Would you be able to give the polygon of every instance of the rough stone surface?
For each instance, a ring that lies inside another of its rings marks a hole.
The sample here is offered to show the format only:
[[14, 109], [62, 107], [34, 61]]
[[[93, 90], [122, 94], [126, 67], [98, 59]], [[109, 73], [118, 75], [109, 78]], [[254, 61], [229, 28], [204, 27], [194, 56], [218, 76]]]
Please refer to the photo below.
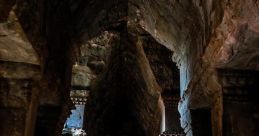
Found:
[[90, 86], [91, 80], [93, 79], [92, 76], [92, 71], [86, 66], [74, 65], [72, 71], [72, 80], [71, 85], [74, 87], [82, 88], [86, 88]]
[[19, 23], [15, 22], [12, 17], [9, 23], [0, 23], [0, 108], [1, 120], [4, 124], [0, 125], [0, 135], [7, 136], [32, 136], [34, 131], [35, 115], [35, 111], [37, 110], [38, 96], [40, 91], [39, 86], [39, 81], [41, 77], [40, 64], [38, 57], [35, 51], [27, 40], [22, 37], [23, 34], [19, 25]]
[[117, 36], [111, 52], [107, 66], [104, 72], [99, 78], [91, 93], [89, 99], [88, 124], [87, 130], [89, 135], [97, 136], [98, 135], [112, 135], [116, 136], [123, 135], [137, 135], [155, 136], [160, 133], [160, 126], [161, 110], [159, 109], [158, 102], [160, 99], [160, 89], [156, 82], [142, 48], [142, 43], [138, 37], [132, 37], [124, 30]]
[[26, 63], [35, 65], [39, 65], [41, 63], [40, 62], [36, 53], [31, 44], [23, 38], [23, 33], [19, 32], [21, 31], [21, 27], [18, 25], [20, 24], [13, 19], [8, 23], [6, 22], [0, 24], [0, 60], [3, 61], [10, 61], [20, 63]]
[[162, 45], [158, 43], [155, 39], [148, 34], [145, 34], [147, 35], [142, 37], [143, 41], [143, 47], [148, 60], [149, 60], [150, 65], [153, 72], [159, 85], [162, 89], [162, 92], [174, 94], [179, 94], [180, 90], [179, 85], [180, 87], [179, 79], [180, 75], [179, 74], [179, 70], [176, 65], [171, 59], [173, 52], [168, 49]]
[[[159, 0], [112, 0], [106, 1], [104, 5], [102, 0], [89, 1], [81, 0], [72, 1], [68, 0], [63, 1], [53, 0], [49, 1], [39, 0], [32, 0], [28, 1], [22, 0], [17, 1], [9, 0], [0, 0], [0, 23], [8, 23], [7, 16], [11, 14], [12, 7], [18, 18], [17, 20], [21, 25], [24, 33], [19, 36], [24, 42], [27, 38], [39, 56], [38, 60], [31, 57], [32, 52], [28, 52], [27, 48], [29, 44], [25, 44], [18, 39], [13, 33], [6, 32], [5, 27], [0, 27], [0, 37], [2, 41], [1, 52], [0, 56], [6, 58], [19, 64], [15, 67], [11, 64], [1, 63], [1, 75], [5, 78], [14, 77], [19, 78], [23, 78], [27, 76], [34, 77], [36, 73], [32, 72], [24, 73], [26, 69], [30, 71], [29, 67], [21, 65], [20, 62], [30, 62], [30, 64], [38, 64], [40, 61], [42, 77], [41, 84], [42, 93], [40, 99], [39, 122], [43, 122], [44, 118], [48, 118], [52, 126], [48, 126], [46, 130], [48, 134], [52, 134], [56, 130], [58, 135], [66, 118], [69, 114], [71, 103], [69, 99], [69, 92], [71, 84], [72, 66], [74, 60], [76, 60], [76, 56], [73, 56], [74, 46], [78, 46], [90, 40], [94, 37], [98, 37], [103, 31], [120, 31], [119, 24], [126, 20], [129, 32], [132, 37], [141, 37], [147, 33], [152, 36], [155, 40], [169, 49], [173, 52], [172, 59], [177, 65], [180, 70], [180, 95], [181, 99], [178, 107], [181, 117], [181, 124], [188, 136], [192, 136], [194, 131], [196, 134], [198, 130], [192, 131], [192, 127], [197, 128], [193, 123], [192, 118], [197, 118], [191, 115], [191, 111], [203, 109], [207, 109], [211, 110], [212, 131], [212, 136], [222, 136], [224, 123], [224, 93], [217, 72], [217, 68], [228, 69], [248, 69], [254, 71], [258, 71], [258, 41], [259, 37], [258, 22], [259, 15], [258, 10], [259, 4], [258, 0]], [[113, 77], [116, 73], [109, 74], [110, 62], [105, 59], [105, 49], [100, 42], [93, 42], [98, 44], [91, 47], [89, 52], [84, 51], [89, 49], [87, 45], [83, 52], [88, 54], [82, 60], [92, 71], [96, 76], [104, 73], [108, 74], [106, 78]], [[157, 73], [161, 72], [150, 63], [153, 68], [156, 79], [163, 89], [171, 86], [169, 82], [161, 82]], [[118, 76], [125, 80], [133, 76], [133, 69], [121, 72], [132, 76]], [[145, 72], [134, 71], [144, 74], [138, 78], [144, 77], [144, 83], [148, 83], [149, 74], [144, 75]], [[13, 47], [6, 46], [13, 43], [19, 44], [20, 50], [16, 52]], [[128, 55], [134, 58], [134, 55], [124, 52], [118, 51], [118, 55]], [[150, 59], [163, 57], [158, 53], [154, 52], [151, 56], [159, 55]], [[20, 55], [11, 55], [2, 51], [7, 50]], [[123, 82], [117, 78], [116, 83], [112, 82], [109, 86]], [[165, 73], [172, 75], [167, 70], [167, 66], [163, 65]], [[16, 75], [11, 73], [10, 70], [14, 70], [21, 74]], [[116, 57], [112, 62], [120, 64]], [[107, 96], [112, 97], [121, 96], [116, 94]], [[48, 116], [49, 111], [53, 111], [52, 115]], [[138, 118], [139, 121], [145, 124], [146, 122]], [[94, 101], [99, 101], [98, 95]], [[136, 45], [134, 40], [132, 45]], [[40, 126], [43, 124], [38, 124], [35, 126]], [[136, 102], [141, 100], [136, 99]]]

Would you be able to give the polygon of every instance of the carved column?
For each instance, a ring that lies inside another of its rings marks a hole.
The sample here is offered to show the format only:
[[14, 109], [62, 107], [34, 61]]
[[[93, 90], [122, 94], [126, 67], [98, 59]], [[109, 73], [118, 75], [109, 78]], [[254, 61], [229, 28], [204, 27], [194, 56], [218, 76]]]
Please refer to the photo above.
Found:
[[70, 95], [70, 97], [73, 102], [73, 104], [80, 105], [85, 105], [87, 101], [87, 97], [88, 97], [90, 92], [87, 90], [71, 90]]
[[137, 35], [130, 34], [127, 29], [126, 22], [123, 22], [118, 29], [120, 30], [119, 35], [112, 40], [117, 44], [113, 45], [107, 66], [104, 71], [91, 91], [89, 98], [88, 117], [89, 123], [87, 133], [90, 136], [101, 136], [105, 135], [120, 136], [122, 135], [127, 136], [157, 136], [160, 132], [161, 111], [159, 106], [160, 88], [156, 82], [142, 47], [142, 42]]
[[184, 135], [183, 129], [181, 128], [180, 121], [180, 115], [178, 111], [178, 106], [179, 98], [180, 100], [179, 94], [167, 94], [165, 93], [161, 96], [163, 96], [163, 98], [165, 106], [165, 118], [166, 128], [164, 134], [163, 132], [163, 136], [170, 135]]
[[0, 129], [0, 136], [33, 136], [35, 122], [36, 118], [38, 102], [38, 98], [40, 90], [39, 85], [39, 81], [41, 77], [40, 64], [36, 54], [34, 50], [30, 44], [19, 37], [16, 29], [7, 28], [4, 24], [0, 24], [0, 34], [1, 32], [0, 41], [0, 122], [1, 120]]
[[234, 70], [220, 69], [219, 72], [220, 80], [223, 87], [223, 110], [224, 108], [223, 117], [223, 128], [224, 136], [241, 136], [245, 135], [254, 136], [257, 134], [258, 126], [258, 113], [259, 109], [258, 106], [258, 96], [259, 98], [258, 91], [259, 90], [258, 81], [259, 73], [255, 71], [243, 70]]
[[[77, 111], [81, 113], [79, 114], [83, 114], [83, 115], [79, 117], [81, 118], [80, 121], [82, 122], [81, 127], [83, 129], [87, 129], [85, 128], [87, 121], [85, 119], [85, 113], [87, 108], [86, 107], [86, 103], [90, 92], [87, 90], [71, 90], [70, 95], [70, 97], [73, 102], [73, 104], [75, 104], [77, 106], [83, 106], [83, 111]], [[73, 114], [72, 112], [71, 116]], [[75, 110], [77, 110], [76, 108]]]

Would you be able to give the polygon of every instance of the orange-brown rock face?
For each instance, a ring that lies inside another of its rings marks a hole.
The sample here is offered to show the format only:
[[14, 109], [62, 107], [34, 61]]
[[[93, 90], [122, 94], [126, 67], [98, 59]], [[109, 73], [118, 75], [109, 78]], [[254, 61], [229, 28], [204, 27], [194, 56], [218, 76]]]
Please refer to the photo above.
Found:
[[[181, 85], [187, 87], [185, 92], [185, 87], [181, 88], [184, 94], [179, 106], [179, 110], [183, 118], [181, 118], [183, 127], [190, 126], [192, 120], [188, 117], [192, 117], [188, 109], [211, 108], [212, 127], [213, 135], [222, 135], [224, 125], [222, 117], [224, 113], [223, 107], [224, 103], [221, 85], [218, 81], [217, 74], [217, 68], [238, 69], [248, 69], [256, 70], [258, 66], [257, 56], [258, 56], [258, 32], [257, 28], [258, 22], [258, 1], [229, 1], [225, 3], [224, 1], [217, 3], [221, 8], [218, 10], [213, 11], [209, 18], [214, 18], [211, 21], [217, 24], [207, 28], [209, 32], [208, 34], [205, 33], [198, 36], [206, 35], [205, 36], [208, 42], [196, 41], [196, 44], [203, 44], [205, 50], [201, 51], [197, 50], [197, 47], [189, 46], [191, 47], [185, 46], [185, 51], [189, 49], [191, 54], [193, 53], [200, 56], [192, 56], [192, 58], [188, 58], [189, 55], [187, 53], [187, 63], [181, 63], [182, 71], [180, 76], [186, 75], [186, 77], [181, 78]], [[214, 16], [222, 12], [224, 16]], [[256, 132], [247, 132], [247, 136]], [[206, 9], [209, 9], [209, 5], [205, 5]], [[183, 69], [189, 69], [187, 72]], [[196, 38], [196, 35], [192, 36]], [[248, 109], [246, 112], [250, 112]], [[194, 41], [193, 45], [195, 45]]]
[[220, 45], [218, 45], [219, 50], [217, 58], [218, 59], [219, 67], [233, 68], [242, 69], [258, 69], [258, 51], [259, 45], [258, 47], [259, 33], [259, 22], [258, 18], [259, 16], [258, 5], [258, 1], [232, 1], [227, 4], [225, 8], [223, 20], [221, 24], [218, 28], [216, 32], [216, 36], [223, 36], [219, 41], [223, 43]]
[[[89, 125], [89, 135], [97, 136], [105, 134], [124, 135], [158, 135], [159, 109], [157, 105], [159, 98], [158, 88], [144, 54], [140, 43], [137, 39], [143, 36], [143, 29], [158, 42], [173, 52], [172, 60], [176, 63], [180, 71], [180, 100], [178, 108], [181, 116], [181, 125], [185, 130], [187, 136], [203, 135], [208, 136], [237, 135], [244, 136], [258, 134], [254, 128], [258, 127], [258, 119], [259, 109], [255, 106], [257, 101], [251, 96], [259, 96], [254, 90], [258, 89], [256, 74], [259, 69], [259, 45], [259, 0], [121, 0], [109, 0], [104, 3], [102, 0], [88, 1], [81, 0], [73, 1], [44, 0], [16, 1], [0, 0], [0, 21], [5, 23], [12, 7], [15, 3], [14, 10], [23, 29], [25, 34], [40, 57], [43, 80], [42, 90], [46, 90], [41, 95], [40, 103], [42, 107], [38, 109], [40, 132], [48, 132], [41, 135], [51, 135], [55, 130], [59, 120], [59, 130], [67, 113], [69, 105], [68, 94], [70, 87], [72, 60], [72, 46], [80, 44], [98, 35], [104, 31], [120, 31], [117, 26], [122, 22], [127, 22], [128, 32], [124, 31], [124, 36], [117, 39], [116, 45], [112, 48], [113, 52], [108, 62], [92, 59], [88, 66], [95, 69], [94, 73], [102, 75], [93, 92], [90, 100]], [[8, 57], [20, 63], [27, 59], [33, 65], [36, 61], [27, 50], [27, 46], [18, 51], [12, 46], [6, 46], [18, 42], [14, 36], [8, 37], [0, 27], [1, 52], [0, 56]], [[242, 121], [253, 129], [244, 130], [238, 123], [237, 118], [244, 114], [249, 121], [240, 117]], [[46, 117], [52, 125], [41, 127], [42, 119]], [[21, 73], [27, 68], [22, 67], [17, 75], [22, 76], [33, 73], [31, 69], [27, 74]], [[169, 83], [165, 82], [161, 83], [162, 88], [168, 88]], [[231, 116], [234, 111], [240, 112], [239, 105], [245, 114], [238, 113]], [[1, 68], [1, 74], [11, 74]], [[2, 50], [13, 50], [8, 54]], [[168, 72], [167, 81], [172, 73]], [[7, 86], [4, 80], [1, 86]], [[89, 84], [89, 82], [80, 82], [80, 84]], [[55, 114], [49, 116], [48, 111]], [[154, 56], [161, 54], [153, 52]], [[63, 113], [61, 119], [56, 119]], [[159, 75], [155, 68], [155, 75]], [[165, 70], [168, 66], [162, 66]], [[246, 100], [244, 105], [242, 100]]]
[[[258, 34], [258, 18], [259, 14], [258, 9], [258, 1], [251, 1], [253, 0], [245, 1], [239, 0], [237, 1], [228, 1], [222, 5], [224, 12], [224, 14], [221, 22], [212, 33], [210, 42], [208, 44], [205, 52], [203, 55], [203, 62], [207, 68], [201, 68], [204, 69], [208, 69], [202, 75], [205, 80], [202, 80], [205, 90], [212, 101], [212, 108], [213, 114], [212, 114], [214, 134], [217, 132], [217, 135], [226, 135], [226, 133], [235, 135], [235, 130], [229, 133], [229, 131], [225, 129], [226, 123], [225, 111], [228, 111], [226, 104], [227, 95], [230, 95], [223, 90], [222, 92], [221, 85], [224, 89], [224, 84], [217, 84], [223, 79], [216, 79], [217, 75], [216, 68], [225, 69], [229, 69], [250, 70], [246, 72], [258, 70], [258, 57], [259, 49], [257, 44], [259, 39]], [[246, 135], [253, 135], [258, 132], [252, 131], [244, 131], [239, 133], [243, 133]], [[254, 114], [257, 112], [246, 109], [243, 113], [250, 114]], [[252, 88], [256, 90], [256, 86], [252, 87], [247, 87], [251, 85], [244, 85], [246, 89]], [[234, 92], [238, 92], [237, 86]], [[232, 124], [233, 128], [236, 125]], [[239, 78], [245, 78], [240, 76]], [[253, 77], [250, 77], [252, 81]], [[246, 80], [250, 80], [248, 77]], [[249, 98], [252, 102], [252, 98]], [[219, 124], [216, 127], [215, 124]], [[207, 80], [209, 82], [204, 82]], [[254, 92], [250, 90], [249, 92]], [[236, 97], [241, 99], [241, 97]]]

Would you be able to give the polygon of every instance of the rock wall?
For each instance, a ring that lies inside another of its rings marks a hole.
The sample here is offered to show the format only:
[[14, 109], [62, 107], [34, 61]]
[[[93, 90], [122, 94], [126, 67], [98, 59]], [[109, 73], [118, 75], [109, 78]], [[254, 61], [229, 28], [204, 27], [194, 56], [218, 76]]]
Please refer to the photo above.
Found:
[[[181, 100], [179, 104], [179, 111], [181, 114], [181, 123], [188, 135], [192, 135], [191, 127], [192, 123], [190, 109], [200, 109], [207, 108], [211, 109], [212, 125], [213, 135], [222, 135], [222, 118], [223, 108], [222, 91], [221, 86], [218, 81], [217, 70], [220, 67], [236, 69], [257, 69], [258, 65], [257, 61], [257, 55], [258, 51], [257, 44], [257, 40], [258, 1], [209, 1], [176, 1], [138, 1], [132, 0], [129, 5], [129, 13], [130, 23], [137, 24], [155, 37], [155, 39], [173, 51], [174, 51], [173, 60], [177, 63], [180, 70], [181, 94]], [[240, 63], [245, 61], [245, 63]]]
[[223, 10], [224, 14], [221, 22], [212, 32], [208, 42], [205, 46], [206, 46], [205, 51], [198, 60], [194, 66], [193, 71], [193, 75], [186, 91], [185, 92], [179, 107], [182, 117], [182, 124], [189, 124], [185, 122], [189, 122], [191, 124], [190, 113], [185, 114], [184, 109], [188, 109], [211, 108], [212, 126], [213, 135], [222, 135], [223, 129], [222, 131], [223, 125], [222, 121], [223, 119], [223, 101], [222, 88], [218, 81], [217, 68], [240, 69], [257, 69], [257, 64], [259, 63], [254, 62], [258, 52], [257, 44], [253, 44], [257, 40], [256, 25], [255, 21], [258, 17], [258, 9], [256, 1], [247, 1], [243, 3], [243, 1], [228, 1], [222, 5]]
[[[127, 40], [123, 37], [117, 41], [132, 42], [132, 45], [137, 45], [135, 40], [143, 29], [150, 34], [160, 43], [165, 46], [173, 52], [172, 60], [176, 62], [180, 71], [180, 91], [181, 100], [179, 104], [179, 111], [181, 115], [181, 125], [189, 135], [192, 135], [192, 121], [191, 110], [207, 109], [211, 110], [212, 126], [213, 135], [218, 136], [222, 135], [222, 125], [223, 103], [222, 87], [218, 81], [217, 68], [258, 70], [258, 14], [258, 8], [259, 2], [255, 0], [180, 0], [161, 1], [151, 0], [141, 0], [116, 1], [112, 0], [108, 1], [104, 5], [102, 0], [92, 1], [86, 1], [82, 0], [74, 1], [65, 1], [61, 2], [57, 0], [50, 1], [36, 0], [25, 1], [19, 0], [16, 4], [14, 10], [22, 27], [25, 32], [21, 38], [27, 37], [40, 57], [43, 79], [41, 80], [43, 92], [40, 101], [43, 110], [49, 106], [49, 110], [41, 111], [45, 114], [50, 110], [54, 112], [52, 119], [56, 122], [55, 117], [60, 117], [58, 128], [62, 127], [64, 120], [69, 113], [70, 107], [69, 95], [72, 66], [72, 45], [84, 42], [106, 30], [113, 31], [120, 31], [118, 25], [123, 21], [127, 22], [130, 34]], [[15, 2], [3, 0], [0, 3], [0, 22], [7, 22], [7, 17]], [[119, 70], [126, 73], [135, 80], [133, 73], [123, 71], [131, 67], [130, 65], [115, 57], [114, 64], [117, 60], [121, 66], [127, 65]], [[143, 77], [138, 77], [147, 84], [150, 80], [140, 78], [151, 76], [142, 71], [144, 67], [139, 67], [137, 72], [141, 73]], [[128, 55], [138, 60], [140, 59], [131, 54], [118, 51], [119, 56]], [[112, 77], [107, 69], [104, 78]], [[1, 31], [0, 37], [7, 35]], [[15, 58], [20, 61], [24, 56]], [[147, 88], [143, 90], [152, 90], [152, 88]], [[130, 86], [125, 83], [121, 85]], [[3, 40], [7, 43], [11, 41]], [[119, 80], [115, 82], [120, 82], [124, 80]], [[39, 111], [39, 116], [43, 115]], [[53, 122], [53, 126], [58, 124]], [[123, 77], [118, 76], [119, 79]]]

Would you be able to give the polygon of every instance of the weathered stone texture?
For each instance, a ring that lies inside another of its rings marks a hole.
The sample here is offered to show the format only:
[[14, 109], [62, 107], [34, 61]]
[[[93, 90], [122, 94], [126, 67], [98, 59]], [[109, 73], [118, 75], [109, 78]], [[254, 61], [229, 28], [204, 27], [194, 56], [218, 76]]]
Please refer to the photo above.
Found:
[[143, 51], [140, 39], [132, 36], [125, 30], [121, 32], [120, 37], [116, 37], [115, 43], [112, 48], [111, 55], [104, 73], [100, 76], [89, 97], [88, 127], [88, 135], [98, 136], [99, 135], [112, 135], [116, 136], [123, 135], [139, 135], [155, 136], [160, 133], [160, 124], [161, 112], [158, 106], [158, 104], [160, 93], [160, 89], [156, 82]]
[[41, 77], [40, 64], [38, 57], [36, 53], [32, 47], [30, 43], [22, 38], [21, 28], [17, 22], [8, 22], [11, 24], [5, 23], [0, 23], [0, 34], [1, 32], [0, 41], [0, 95], [0, 108], [1, 120], [3, 124], [0, 125], [0, 135], [7, 136], [32, 136], [34, 131], [34, 125], [36, 118], [36, 113], [39, 95], [40, 90], [39, 87], [39, 81]]
[[[192, 131], [193, 127], [197, 128], [194, 123], [198, 120], [192, 120], [192, 111], [198, 111], [205, 108], [211, 110], [212, 136], [222, 136], [224, 123], [224, 108], [225, 103], [224, 96], [224, 84], [220, 84], [217, 69], [247, 69], [258, 72], [259, 40], [259, 0], [125, 0], [111, 0], [104, 2], [100, 0], [91, 1], [79, 0], [73, 1], [45, 0], [0, 0], [0, 64], [1, 89], [6, 91], [0, 90], [3, 98], [1, 102], [3, 106], [8, 106], [5, 102], [11, 103], [9, 97], [18, 101], [9, 106], [23, 107], [26, 103], [25, 96], [21, 97], [22, 91], [14, 93], [18, 90], [28, 90], [22, 82], [27, 82], [26, 78], [35, 81], [42, 77], [40, 86], [42, 90], [40, 94], [40, 109], [38, 113], [39, 124], [35, 125], [46, 129], [46, 134], [51, 134], [56, 129], [59, 134], [65, 119], [69, 114], [71, 103], [69, 95], [72, 80], [72, 85], [81, 86], [88, 88], [91, 84], [90, 78], [98, 76], [99, 80], [93, 90], [90, 106], [93, 113], [89, 113], [89, 121], [94, 123], [89, 125], [89, 135], [115, 133], [120, 136], [123, 131], [132, 134], [131, 130], [137, 133], [131, 135], [157, 135], [157, 126], [159, 119], [159, 107], [157, 103], [160, 99], [159, 90], [156, 79], [163, 90], [170, 90], [178, 88], [171, 84], [177, 79], [173, 79], [175, 74], [170, 69], [169, 62], [165, 62], [164, 57], [172, 51], [172, 59], [177, 65], [180, 71], [180, 100], [178, 108], [181, 116], [181, 124], [188, 136], [197, 134], [196, 130]], [[155, 51], [146, 52], [149, 64], [146, 59], [141, 46], [147, 49], [158, 42], [170, 50], [163, 55]], [[127, 24], [127, 32], [125, 31], [119, 36], [116, 32], [121, 31], [120, 25], [123, 21]], [[49, 123], [53, 126], [44, 126], [44, 117], [49, 118]], [[73, 60], [81, 66], [72, 70]], [[152, 37], [153, 41], [149, 44], [146, 38], [147, 35]], [[156, 59], [160, 61], [161, 69], [155, 63]], [[108, 35], [101, 33], [105, 31], [109, 31]], [[3, 114], [10, 113], [8, 108]], [[48, 111], [54, 112], [48, 117]], [[241, 129], [244, 136], [247, 131]], [[17, 18], [12, 16], [15, 12]], [[111, 42], [115, 45], [108, 46]], [[7, 89], [11, 94], [6, 94]], [[73, 73], [75, 79], [71, 79]], [[150, 69], [150, 64], [154, 73]], [[132, 111], [137, 111], [135, 115]], [[243, 108], [249, 112], [249, 109]], [[20, 115], [24, 113], [19, 111]], [[128, 127], [132, 129], [123, 129]], [[109, 124], [113, 121], [113, 125]]]

